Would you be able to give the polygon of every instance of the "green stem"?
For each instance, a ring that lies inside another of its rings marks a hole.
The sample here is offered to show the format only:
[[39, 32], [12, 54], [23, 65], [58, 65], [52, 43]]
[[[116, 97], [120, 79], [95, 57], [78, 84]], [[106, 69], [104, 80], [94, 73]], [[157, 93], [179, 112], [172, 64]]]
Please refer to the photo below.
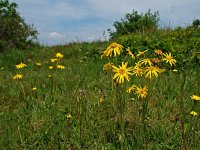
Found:
[[120, 117], [120, 121], [119, 119], [120, 123], [120, 135], [119, 139], [120, 143], [120, 149], [123, 150], [124, 148], [124, 141], [125, 137], [124, 132], [124, 121], [125, 105], [125, 98], [123, 92], [123, 90], [125, 86], [125, 84], [124, 87], [122, 87], [123, 85], [119, 85], [117, 88], [117, 92], [118, 94], [116, 95], [119, 103]]
[[25, 98], [26, 96], [25, 92], [24, 87], [21, 81], [20, 80], [20, 84], [22, 88], [22, 91], [24, 95]]
[[80, 149], [82, 149], [82, 100], [78, 98], [78, 99], [80, 106], [79, 104], [79, 109], [80, 123], [80, 136], [79, 134], [80, 142]]
[[184, 114], [184, 94], [186, 81], [186, 77], [187, 77], [185, 72], [183, 72], [183, 82], [181, 86], [181, 90], [180, 95], [181, 93], [180, 102], [180, 106], [181, 118], [180, 122], [181, 120], [181, 131], [183, 142], [183, 149], [186, 150], [187, 149], [187, 145], [186, 147], [187, 143], [185, 133], [185, 129]]

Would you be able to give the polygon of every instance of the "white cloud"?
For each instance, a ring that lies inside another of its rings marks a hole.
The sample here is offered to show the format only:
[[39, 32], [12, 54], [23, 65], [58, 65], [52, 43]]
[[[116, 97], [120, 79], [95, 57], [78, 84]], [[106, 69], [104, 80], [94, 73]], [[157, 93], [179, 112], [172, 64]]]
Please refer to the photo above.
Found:
[[48, 36], [51, 38], [55, 39], [59, 39], [63, 37], [62, 34], [61, 34], [57, 32], [51, 32], [51, 34], [50, 32]]

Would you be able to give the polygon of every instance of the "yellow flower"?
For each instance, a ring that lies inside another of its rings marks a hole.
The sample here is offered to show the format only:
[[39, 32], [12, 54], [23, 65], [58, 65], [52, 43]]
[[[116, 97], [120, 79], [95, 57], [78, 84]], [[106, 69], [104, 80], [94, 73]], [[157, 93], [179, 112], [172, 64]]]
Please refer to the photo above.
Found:
[[53, 66], [49, 66], [49, 69], [53, 69]]
[[41, 63], [36, 63], [37, 66], [41, 66]]
[[152, 76], [158, 77], [158, 73], [160, 72], [159, 68], [152, 66], [148, 67], [146, 67], [146, 73], [147, 73], [145, 77], [149, 77], [151, 79]]
[[101, 104], [104, 100], [102, 95], [99, 100], [99, 101]]
[[141, 97], [142, 98], [146, 98], [148, 89], [145, 85], [144, 88], [140, 87], [136, 87], [135, 95], [136, 94], [137, 94], [139, 99]]
[[142, 76], [144, 73], [144, 69], [143, 69], [139, 67], [134, 67], [133, 71], [133, 75], [134, 74], [137, 76]]
[[162, 50], [155, 50], [155, 53], [159, 55], [163, 55], [163, 54]]
[[65, 66], [59, 65], [57, 65], [57, 68], [60, 69], [65, 69]]
[[166, 63], [170, 63], [171, 67], [173, 65], [175, 65], [176, 61], [171, 55], [171, 53], [167, 54], [168, 53], [164, 54], [162, 54], [166, 57], [162, 59], [164, 60], [162, 61], [166, 61]]
[[142, 55], [145, 55], [143, 54], [149, 50], [146, 50], [141, 52], [139, 50], [138, 53], [140, 54], [137, 54], [137, 58], [138, 57]]
[[64, 57], [64, 55], [59, 52], [55, 55], [57, 56], [55, 57], [60, 59]]
[[32, 90], [35, 91], [38, 89], [35, 87], [33, 87]]
[[150, 65], [149, 66], [153, 65], [152, 60], [151, 62], [150, 58], [146, 58], [141, 60], [138, 62], [142, 65], [143, 64], [147, 65], [146, 64]]
[[48, 77], [51, 78], [52, 77], [49, 73]]
[[176, 69], [171, 70], [174, 72], [178, 72], [178, 70]]
[[160, 59], [158, 58], [153, 58], [150, 60], [154, 63], [159, 63], [160, 61]]
[[198, 101], [200, 100], [200, 97], [196, 95], [194, 95], [190, 98], [193, 100]]
[[111, 58], [113, 51], [114, 53], [114, 58], [116, 55], [120, 55], [122, 52], [123, 46], [115, 42], [114, 42], [108, 46], [106, 50], [105, 50], [101, 56], [101, 60], [103, 57], [107, 57], [110, 56]]
[[51, 62], [53, 63], [58, 60], [56, 59], [51, 59]]
[[20, 64], [16, 65], [16, 68], [19, 69], [26, 67], [27, 65], [21, 62]]
[[130, 55], [132, 59], [135, 59], [135, 57], [133, 53], [131, 51], [129, 46], [126, 50], [127, 50], [128, 54], [129, 55]]
[[112, 70], [112, 66], [115, 65], [111, 62], [108, 63], [103, 66], [103, 70], [110, 71]]
[[132, 75], [131, 71], [133, 70], [132, 67], [127, 68], [128, 63], [127, 61], [124, 65], [124, 62], [122, 62], [122, 66], [119, 66], [119, 68], [115, 66], [113, 66], [113, 72], [116, 72], [113, 78], [115, 80], [116, 78], [116, 82], [119, 83], [123, 83], [124, 81], [124, 77], [128, 82], [129, 80], [129, 75]]
[[198, 115], [197, 112], [193, 111], [191, 111], [190, 114], [194, 116], [197, 116]]
[[23, 75], [21, 74], [17, 74], [13, 77], [14, 81], [16, 79], [22, 79], [23, 77]]
[[67, 114], [66, 117], [67, 119], [71, 119], [72, 118], [71, 114]]
[[138, 61], [137, 63], [136, 61], [134, 68], [138, 68], [139, 67], [140, 69], [141, 65], [140, 61]]
[[135, 90], [137, 86], [133, 84], [132, 86], [127, 89], [127, 92], [130, 93], [130, 92]]

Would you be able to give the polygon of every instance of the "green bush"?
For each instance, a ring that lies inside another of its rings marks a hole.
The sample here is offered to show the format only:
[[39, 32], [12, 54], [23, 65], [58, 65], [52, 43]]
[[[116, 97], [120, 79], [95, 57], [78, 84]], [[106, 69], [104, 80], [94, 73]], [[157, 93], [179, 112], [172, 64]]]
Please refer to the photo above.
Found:
[[28, 25], [25, 21], [19, 14], [16, 9], [17, 9], [18, 5], [16, 3], [12, 2], [11, 3], [7, 0], [0, 0], [0, 52], [2, 52], [4, 50], [11, 48], [20, 48], [22, 49], [27, 47], [28, 46], [32, 45], [34, 40], [37, 39], [37, 35], [38, 33], [34, 27], [32, 26], [34, 25]]
[[120, 21], [118, 21], [114, 22], [113, 26], [115, 27], [116, 31], [114, 32], [109, 29], [108, 30], [110, 34], [111, 38], [114, 38], [120, 35], [124, 35], [132, 33], [141, 32], [150, 31], [148, 30], [153, 30], [157, 29], [158, 25], [159, 17], [159, 13], [158, 11], [153, 13], [149, 10], [144, 14], [142, 14], [144, 13], [138, 14], [138, 12], [133, 10], [133, 11], [134, 12], [125, 14], [125, 18]]

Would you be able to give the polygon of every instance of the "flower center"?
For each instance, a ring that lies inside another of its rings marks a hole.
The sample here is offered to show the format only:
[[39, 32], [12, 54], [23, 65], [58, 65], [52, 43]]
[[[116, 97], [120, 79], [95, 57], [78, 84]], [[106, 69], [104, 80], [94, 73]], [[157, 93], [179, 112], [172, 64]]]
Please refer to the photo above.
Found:
[[172, 60], [172, 57], [166, 57], [167, 60], [170, 61]]
[[150, 66], [149, 69], [149, 71], [153, 71], [155, 68], [152, 66]]
[[117, 47], [117, 43], [112, 43], [111, 46], [111, 48], [116, 48]]
[[140, 93], [141, 95], [146, 93], [144, 92], [146, 91], [141, 90]]
[[155, 50], [155, 53], [159, 55], [162, 55], [163, 54], [162, 50]]
[[120, 69], [119, 72], [120, 74], [124, 74], [125, 72], [125, 70], [124, 69]]

